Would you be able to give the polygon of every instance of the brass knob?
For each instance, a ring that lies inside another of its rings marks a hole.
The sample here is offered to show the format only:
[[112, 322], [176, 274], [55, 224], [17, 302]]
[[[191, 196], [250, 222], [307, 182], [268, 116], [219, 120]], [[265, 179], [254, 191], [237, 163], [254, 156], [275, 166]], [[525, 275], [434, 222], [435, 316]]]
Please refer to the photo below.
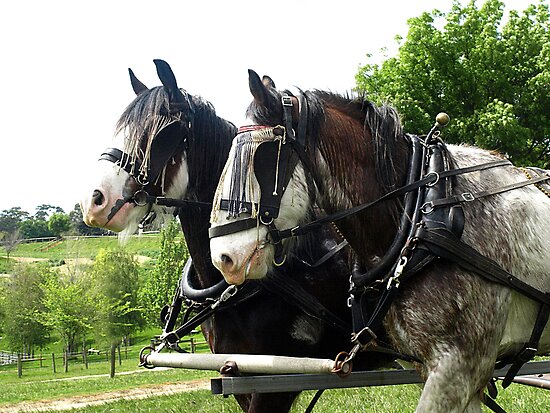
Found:
[[443, 127], [447, 125], [449, 123], [450, 119], [449, 115], [443, 112], [440, 112], [436, 117], [436, 121], [439, 127]]

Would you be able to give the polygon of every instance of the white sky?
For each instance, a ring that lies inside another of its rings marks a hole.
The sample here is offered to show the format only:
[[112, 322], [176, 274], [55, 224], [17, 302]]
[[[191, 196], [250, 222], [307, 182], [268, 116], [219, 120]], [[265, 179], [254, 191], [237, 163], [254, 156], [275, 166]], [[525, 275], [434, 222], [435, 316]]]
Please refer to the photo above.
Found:
[[[71, 0], [19, 0], [0, 2], [0, 211], [18, 206], [32, 214], [38, 204], [52, 204], [70, 212], [85, 189], [94, 190], [84, 184], [95, 167], [99, 153], [110, 144], [117, 119], [134, 97], [126, 68], [131, 67], [141, 81], [150, 87], [160, 85], [152, 59], [165, 59], [171, 66], [181, 87], [210, 101], [216, 108], [218, 115], [239, 124], [251, 98], [248, 90], [247, 69], [270, 75], [279, 88], [298, 86], [303, 89], [315, 88], [343, 92], [351, 90], [355, 84], [354, 78], [359, 66], [367, 62], [366, 55], [387, 47], [392, 55], [396, 50], [395, 35], [407, 35], [407, 19], [436, 8], [445, 12], [449, 11], [452, 0], [337, 0], [218, 1], [210, 0], [96, 0], [87, 2]], [[506, 0], [507, 9], [522, 10], [539, 0]]]

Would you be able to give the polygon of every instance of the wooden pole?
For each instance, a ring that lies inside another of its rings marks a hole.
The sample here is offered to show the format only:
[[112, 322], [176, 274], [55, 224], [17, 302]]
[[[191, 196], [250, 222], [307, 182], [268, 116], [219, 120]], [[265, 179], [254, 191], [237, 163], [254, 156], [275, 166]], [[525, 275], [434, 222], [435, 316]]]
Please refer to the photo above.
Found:
[[66, 349], [64, 352], [64, 372], [67, 373], [68, 371], [68, 352]]
[[82, 353], [83, 358], [83, 362], [85, 366], [86, 369], [88, 369], [88, 365], [87, 352], [85, 348], [83, 348]]
[[110, 355], [110, 377], [113, 378], [115, 377], [115, 368], [116, 364], [115, 360], [116, 354], [116, 344], [112, 343], [114, 344], [111, 344]]
[[43, 366], [43, 356], [41, 352], [39, 356], [40, 360], [39, 359], [40, 368], [44, 367]]
[[120, 342], [117, 346], [118, 357], [119, 365], [119, 366], [122, 365], [121, 351], [121, 347]]
[[17, 358], [18, 374], [18, 378], [21, 378], [22, 376], [22, 357], [20, 353], [19, 352]]
[[55, 353], [52, 353], [52, 362], [53, 372], [56, 373], [55, 355]]

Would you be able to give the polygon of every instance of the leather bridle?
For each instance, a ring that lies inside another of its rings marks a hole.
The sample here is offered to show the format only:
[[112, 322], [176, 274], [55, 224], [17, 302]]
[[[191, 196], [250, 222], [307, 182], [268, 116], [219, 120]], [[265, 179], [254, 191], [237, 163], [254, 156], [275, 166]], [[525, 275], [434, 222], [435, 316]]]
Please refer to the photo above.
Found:
[[107, 148], [101, 155], [99, 160], [106, 160], [115, 164], [128, 173], [137, 185], [137, 189], [132, 193], [117, 200], [111, 209], [107, 218], [109, 222], [126, 203], [132, 203], [138, 206], [148, 206], [148, 210], [142, 221], [146, 220], [154, 204], [170, 207], [181, 207], [190, 203], [209, 205], [211, 204], [196, 201], [175, 199], [150, 194], [162, 192], [163, 172], [171, 160], [179, 153], [188, 149], [188, 139], [193, 130], [194, 112], [190, 99], [186, 99], [188, 106], [184, 112], [175, 108], [175, 113], [170, 115], [174, 120], [160, 130], [153, 139], [149, 156], [149, 162], [145, 171], [142, 167], [143, 160], [137, 159], [117, 148]]

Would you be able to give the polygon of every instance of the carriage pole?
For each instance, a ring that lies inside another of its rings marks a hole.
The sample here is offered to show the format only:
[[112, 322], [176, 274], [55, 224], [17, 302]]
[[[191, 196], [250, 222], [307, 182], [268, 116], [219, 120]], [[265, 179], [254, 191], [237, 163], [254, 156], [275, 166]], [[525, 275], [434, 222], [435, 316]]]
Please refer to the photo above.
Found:
[[239, 372], [244, 373], [269, 374], [322, 374], [333, 373], [337, 370], [344, 374], [347, 372], [338, 370], [338, 367], [351, 370], [351, 366], [347, 365], [343, 366], [335, 360], [310, 358], [241, 354], [205, 354], [173, 353], [152, 353], [141, 357], [144, 364], [151, 367], [169, 367], [218, 371], [228, 363], [235, 363], [238, 367]]

